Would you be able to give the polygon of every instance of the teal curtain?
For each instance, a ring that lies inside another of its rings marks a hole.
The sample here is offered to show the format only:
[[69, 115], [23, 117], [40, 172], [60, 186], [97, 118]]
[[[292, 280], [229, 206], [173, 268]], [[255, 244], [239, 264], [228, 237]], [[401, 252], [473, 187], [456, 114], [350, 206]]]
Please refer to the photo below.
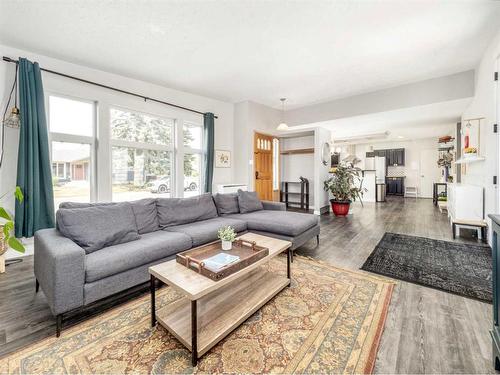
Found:
[[205, 167], [204, 190], [206, 192], [212, 192], [213, 173], [214, 163], [214, 113], [205, 113], [204, 116], [204, 163]]
[[21, 122], [17, 171], [17, 184], [21, 189], [24, 195], [23, 203], [16, 202], [15, 211], [15, 237], [32, 237], [37, 230], [54, 227], [54, 203], [50, 163], [48, 137], [41, 72], [38, 63], [33, 63], [24, 58], [19, 58], [19, 89]]

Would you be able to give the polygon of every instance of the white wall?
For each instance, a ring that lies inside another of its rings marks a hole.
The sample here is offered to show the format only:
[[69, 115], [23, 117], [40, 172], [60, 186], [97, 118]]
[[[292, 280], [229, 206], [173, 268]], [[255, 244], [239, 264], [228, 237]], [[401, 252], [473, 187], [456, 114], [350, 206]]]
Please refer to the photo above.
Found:
[[324, 143], [331, 141], [331, 133], [329, 130], [322, 128], [315, 128], [314, 145], [315, 150], [314, 155], [314, 179], [315, 183], [314, 190], [314, 200], [315, 214], [319, 215], [321, 208], [329, 205], [329, 195], [323, 188], [323, 182], [329, 178], [330, 162], [325, 166], [322, 162], [322, 148]]
[[[397, 167], [397, 169], [403, 169], [405, 177], [405, 186], [411, 186], [418, 187], [420, 192], [420, 155], [421, 151], [430, 149], [437, 150], [438, 145], [436, 138], [427, 138], [425, 139], [421, 139], [405, 141], [389, 142], [382, 142], [367, 144], [360, 144], [356, 145], [356, 155], [361, 161], [357, 166], [363, 169], [366, 157], [366, 152], [379, 149], [384, 149], [405, 148], [405, 167]], [[440, 169], [435, 162], [432, 166], [427, 166], [429, 170], [433, 170], [433, 178], [434, 182], [441, 182], [441, 167]]]
[[254, 190], [253, 147], [254, 133], [259, 132], [266, 134], [272, 135], [276, 133], [276, 127], [279, 123], [281, 119], [281, 111], [256, 103], [250, 101], [246, 101], [241, 103], [237, 103], [234, 108], [234, 136], [235, 162], [235, 170], [234, 181], [238, 183], [248, 184], [249, 190]]
[[[202, 112], [213, 112], [219, 117], [215, 122], [215, 149], [230, 150], [233, 154], [233, 139], [234, 107], [231, 103], [191, 94], [114, 74], [85, 67], [29, 52], [15, 49], [0, 45], [0, 55], [7, 56], [13, 58], [26, 57], [33, 61], [38, 61], [42, 67], [50, 69], [148, 96], [183, 106], [193, 108]], [[98, 135], [100, 143], [109, 136], [109, 129], [108, 125], [109, 116], [108, 111], [109, 105], [117, 105], [141, 111], [178, 119], [199, 121], [202, 116], [156, 103], [147, 102], [130, 96], [47, 73], [43, 73], [44, 88], [46, 92], [55, 93], [97, 101], [99, 125]], [[7, 128], [6, 135], [4, 163], [0, 171], [0, 193], [12, 190], [15, 186], [17, 162], [17, 148], [19, 131]], [[111, 179], [109, 151], [101, 148], [98, 152], [100, 159], [97, 176], [98, 182], [99, 200], [111, 200]], [[5, 108], [15, 69], [15, 64], [1, 62], [0, 67], [0, 87], [3, 87], [1, 105]], [[231, 168], [214, 168], [214, 184], [233, 182], [234, 169], [234, 163]], [[13, 198], [1, 202], [13, 211]]]
[[476, 86], [475, 95], [470, 105], [463, 114], [462, 119], [485, 117], [481, 124], [480, 135], [481, 142], [480, 149], [482, 156], [486, 157], [486, 161], [468, 164], [466, 174], [462, 176], [462, 183], [484, 186], [485, 190], [485, 215], [492, 213], [498, 213], [498, 193], [497, 188], [493, 183], [493, 176], [498, 174], [498, 134], [493, 134], [493, 124], [499, 121], [497, 111], [499, 109], [500, 93], [499, 84], [493, 80], [493, 75], [495, 71], [499, 71], [500, 66], [497, 66], [497, 59], [500, 54], [500, 30], [497, 35], [487, 49], [476, 71]]

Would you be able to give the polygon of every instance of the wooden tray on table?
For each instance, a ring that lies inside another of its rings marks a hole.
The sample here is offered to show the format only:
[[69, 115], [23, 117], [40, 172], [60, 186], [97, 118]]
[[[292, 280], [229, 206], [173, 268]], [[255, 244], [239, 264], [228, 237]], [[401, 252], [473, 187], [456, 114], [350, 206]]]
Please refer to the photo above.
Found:
[[[194, 271], [215, 281], [220, 280], [238, 271], [263, 258], [269, 254], [269, 249], [265, 247], [259, 246], [253, 241], [249, 241], [241, 239], [238, 239], [233, 242], [231, 250], [222, 250], [222, 246], [221, 241], [215, 242], [205, 245], [177, 254], [176, 261]], [[217, 269], [209, 269], [205, 262], [209, 259], [219, 254], [231, 255], [239, 257], [239, 259], [229, 264]]]

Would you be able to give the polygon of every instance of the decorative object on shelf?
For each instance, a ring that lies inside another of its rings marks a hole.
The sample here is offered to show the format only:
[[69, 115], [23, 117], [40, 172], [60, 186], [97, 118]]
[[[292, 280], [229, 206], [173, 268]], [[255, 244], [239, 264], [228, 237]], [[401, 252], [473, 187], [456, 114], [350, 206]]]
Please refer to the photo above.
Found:
[[344, 164], [339, 165], [332, 173], [332, 177], [324, 181], [324, 190], [329, 191], [333, 197], [330, 201], [332, 206], [332, 210], [336, 216], [346, 216], [349, 211], [350, 203], [358, 199], [362, 202], [362, 196], [366, 189], [362, 187], [362, 178], [360, 177], [361, 169], [353, 166], [352, 164]]
[[322, 151], [321, 155], [322, 163], [325, 167], [326, 166], [331, 163], [331, 150], [329, 142], [325, 142], [322, 147]]
[[[480, 154], [480, 129], [481, 121], [484, 120], [484, 116], [480, 118], [466, 119], [463, 120], [464, 125], [461, 130], [461, 142], [462, 146], [461, 155], [460, 159], [456, 161], [456, 164], [463, 164], [486, 160]], [[464, 166], [461, 173], [465, 174], [465, 168]]]
[[234, 241], [236, 237], [236, 233], [234, 229], [230, 226], [225, 226], [227, 227], [223, 227], [218, 230], [218, 237], [222, 242], [222, 250], [231, 250], [232, 246], [232, 244]]
[[[4, 208], [0, 206], [0, 220], [3, 221], [0, 225], [0, 273], [5, 272], [5, 260], [4, 255], [8, 248], [11, 248], [17, 252], [24, 253], [25, 249], [21, 242], [16, 238], [12, 236], [12, 232], [14, 228], [14, 223], [12, 218], [10, 214]], [[16, 199], [20, 202], [22, 202], [24, 198], [23, 194], [20, 188], [17, 186], [14, 193]], [[4, 198], [8, 194], [6, 193], [0, 196], [0, 200]]]
[[230, 168], [231, 166], [231, 155], [230, 151], [224, 150], [216, 150], [215, 153], [215, 167], [218, 168]]
[[281, 122], [277, 127], [276, 129], [280, 131], [285, 131], [289, 129], [288, 125], [285, 123], [284, 118], [284, 114], [285, 112], [284, 107], [286, 99], [287, 98], [281, 98], [280, 100], [282, 104]]

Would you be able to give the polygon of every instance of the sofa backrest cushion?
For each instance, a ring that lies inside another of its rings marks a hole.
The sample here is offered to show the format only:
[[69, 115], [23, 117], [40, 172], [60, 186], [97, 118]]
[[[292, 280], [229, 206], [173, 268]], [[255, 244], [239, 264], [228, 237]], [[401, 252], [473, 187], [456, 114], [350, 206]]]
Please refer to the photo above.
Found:
[[115, 202], [62, 202], [58, 205], [60, 209], [69, 209], [84, 208], [100, 206], [106, 206], [118, 204]]
[[242, 191], [244, 190], [239, 189], [237, 193], [238, 195], [238, 201], [240, 213], [245, 213], [263, 210], [262, 202], [258, 198], [256, 192]]
[[59, 231], [66, 237], [71, 239], [85, 250], [87, 254], [105, 247], [118, 244], [132, 241], [140, 238], [137, 228], [134, 214], [130, 203], [125, 202], [108, 205], [96, 205], [84, 208], [76, 208], [58, 209], [56, 217]]
[[[138, 231], [139, 234], [144, 234], [160, 230], [156, 205], [156, 198], [145, 198], [140, 200], [130, 201], [135, 218]], [[62, 202], [59, 206], [60, 209], [72, 209], [115, 205], [119, 202]]]
[[175, 225], [186, 224], [192, 222], [209, 219], [217, 217], [217, 210], [210, 192], [199, 196], [187, 198], [158, 198], [157, 203], [158, 215], [160, 227], [164, 228]]
[[130, 203], [135, 216], [137, 228], [139, 234], [143, 234], [152, 232], [160, 230], [160, 228], [156, 203], [156, 199], [154, 198], [139, 199], [141, 200], [131, 201]]
[[226, 194], [215, 194], [213, 197], [219, 215], [236, 214], [240, 212], [239, 208], [238, 197], [237, 193], [228, 193]]

